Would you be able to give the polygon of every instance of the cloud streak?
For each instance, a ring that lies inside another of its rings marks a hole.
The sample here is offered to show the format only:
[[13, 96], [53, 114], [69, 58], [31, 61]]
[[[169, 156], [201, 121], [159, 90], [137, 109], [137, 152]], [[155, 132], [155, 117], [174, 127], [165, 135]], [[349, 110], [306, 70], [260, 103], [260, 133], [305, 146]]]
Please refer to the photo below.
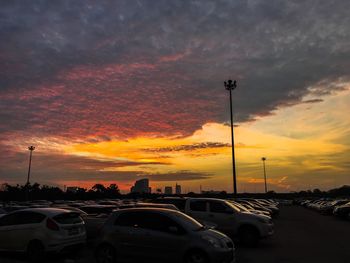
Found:
[[144, 149], [145, 151], [150, 152], [169, 152], [186, 151], [190, 151], [202, 149], [213, 148], [219, 148], [230, 147], [231, 145], [226, 143], [212, 142], [206, 142], [204, 143], [198, 143], [186, 145], [180, 145], [171, 147], [155, 148]]

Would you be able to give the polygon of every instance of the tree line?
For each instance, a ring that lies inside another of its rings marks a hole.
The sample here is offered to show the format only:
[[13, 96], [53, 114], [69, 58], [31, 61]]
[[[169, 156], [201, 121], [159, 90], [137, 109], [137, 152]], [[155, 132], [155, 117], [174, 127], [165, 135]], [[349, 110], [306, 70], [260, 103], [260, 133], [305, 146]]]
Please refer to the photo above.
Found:
[[[17, 201], [40, 200], [90, 200], [110, 198], [130, 198], [134, 199], [139, 198], [143, 198], [152, 199], [160, 196], [160, 194], [139, 194], [137, 193], [121, 194], [117, 184], [110, 184], [107, 188], [102, 184], [96, 184], [89, 189], [79, 187], [71, 191], [64, 191], [58, 187], [38, 184], [38, 183], [22, 185], [12, 185], [5, 183], [0, 186], [0, 201]], [[269, 191], [268, 193], [240, 193], [236, 196], [230, 193], [223, 192], [212, 194], [200, 194], [191, 192], [186, 194], [186, 196], [195, 197], [209, 197], [224, 198], [241, 197], [286, 199], [305, 198], [332, 198], [341, 197], [350, 198], [350, 185], [344, 185], [344, 186], [326, 191], [322, 191], [318, 189], [304, 191], [285, 193], [277, 193], [273, 191]]]
[[64, 191], [60, 188], [55, 186], [41, 185], [37, 183], [21, 185], [11, 185], [6, 183], [1, 185], [0, 190], [0, 200], [7, 201], [13, 201], [36, 200], [85, 200], [94, 199], [113, 198], [117, 198], [121, 196], [119, 188], [117, 184], [110, 184], [107, 188], [102, 184], [96, 184], [89, 189], [79, 187], [72, 191]]

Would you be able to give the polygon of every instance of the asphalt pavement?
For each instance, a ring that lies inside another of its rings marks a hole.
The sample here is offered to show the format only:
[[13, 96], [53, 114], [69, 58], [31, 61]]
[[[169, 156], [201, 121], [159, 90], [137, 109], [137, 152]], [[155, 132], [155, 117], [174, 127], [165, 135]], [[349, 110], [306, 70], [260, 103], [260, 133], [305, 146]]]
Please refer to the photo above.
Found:
[[350, 221], [341, 220], [332, 216], [324, 216], [314, 211], [301, 207], [295, 206], [281, 207], [280, 216], [275, 220], [275, 235], [271, 238], [262, 241], [256, 249], [237, 247], [237, 263], [332, 263], [350, 263]]

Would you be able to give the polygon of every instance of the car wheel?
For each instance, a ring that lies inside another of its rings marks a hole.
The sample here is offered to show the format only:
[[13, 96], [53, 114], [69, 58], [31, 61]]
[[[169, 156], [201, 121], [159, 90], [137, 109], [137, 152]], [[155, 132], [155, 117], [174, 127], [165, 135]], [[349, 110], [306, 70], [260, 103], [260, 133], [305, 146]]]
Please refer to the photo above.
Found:
[[45, 251], [44, 245], [38, 240], [32, 240], [34, 241], [30, 241], [27, 247], [27, 254], [29, 261], [34, 262], [42, 262], [44, 261]]
[[106, 244], [99, 246], [96, 250], [95, 257], [97, 263], [115, 263], [116, 261], [116, 255], [115, 250], [111, 245]]
[[193, 250], [188, 253], [185, 258], [185, 263], [209, 263], [209, 261], [205, 253], [199, 250]]
[[239, 232], [239, 240], [242, 245], [250, 247], [256, 247], [259, 241], [259, 233], [257, 229], [251, 226], [244, 226]]

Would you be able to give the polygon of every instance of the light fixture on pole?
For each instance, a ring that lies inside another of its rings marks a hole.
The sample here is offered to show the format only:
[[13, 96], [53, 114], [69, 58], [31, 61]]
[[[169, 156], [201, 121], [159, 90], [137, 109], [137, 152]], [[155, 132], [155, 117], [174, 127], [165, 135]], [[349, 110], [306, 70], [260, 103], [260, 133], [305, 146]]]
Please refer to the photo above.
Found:
[[266, 157], [262, 157], [261, 159], [263, 162], [263, 167], [264, 175], [265, 189], [265, 193], [267, 193], [267, 185], [266, 170], [265, 165]]
[[32, 153], [35, 149], [35, 147], [33, 146], [29, 146], [28, 149], [30, 152], [29, 165], [28, 170], [27, 181], [27, 185], [29, 185], [30, 181], [31, 164], [32, 158]]
[[232, 160], [233, 184], [233, 192], [235, 196], [237, 193], [236, 171], [235, 162], [234, 142], [233, 121], [232, 102], [232, 90], [233, 90], [237, 87], [237, 83], [236, 80], [233, 81], [231, 80], [226, 81], [224, 83], [225, 89], [229, 91], [230, 97], [230, 110], [231, 128], [231, 137], [232, 155]]

